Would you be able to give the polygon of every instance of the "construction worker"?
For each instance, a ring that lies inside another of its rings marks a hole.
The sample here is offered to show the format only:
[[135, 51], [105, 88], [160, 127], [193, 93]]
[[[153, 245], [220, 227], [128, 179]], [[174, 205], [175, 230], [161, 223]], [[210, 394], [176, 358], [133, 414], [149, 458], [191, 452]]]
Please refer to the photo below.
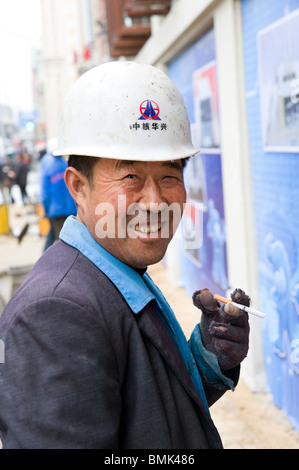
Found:
[[186, 159], [198, 152], [191, 143], [188, 115], [181, 95], [168, 77], [156, 68], [131, 62], [119, 61], [98, 66], [81, 76], [69, 93], [62, 114], [57, 154], [70, 157], [64, 179], [77, 207], [77, 215], [67, 218], [60, 234], [60, 240], [47, 250], [36, 264], [19, 291], [15, 294], [0, 319], [0, 338], [5, 345], [5, 363], [0, 366], [0, 428], [4, 448], [191, 449], [222, 448], [221, 440], [210, 416], [209, 408], [225, 391], [236, 387], [241, 362], [248, 352], [248, 315], [228, 303], [224, 310], [206, 289], [194, 293], [194, 304], [203, 310], [201, 323], [196, 326], [188, 343], [169, 305], [146, 271], [147, 267], [161, 260], [173, 235], [186, 200], [183, 172]]

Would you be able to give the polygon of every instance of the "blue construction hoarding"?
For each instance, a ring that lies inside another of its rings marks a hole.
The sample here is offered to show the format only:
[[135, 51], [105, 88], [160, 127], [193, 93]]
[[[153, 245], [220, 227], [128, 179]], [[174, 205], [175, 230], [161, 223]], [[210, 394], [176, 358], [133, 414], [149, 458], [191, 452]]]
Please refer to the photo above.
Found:
[[264, 356], [269, 389], [276, 405], [282, 409], [295, 427], [299, 430], [299, 144], [299, 0], [242, 0], [243, 37], [247, 111], [257, 232], [260, 301], [262, 311], [267, 312], [262, 324], [263, 330]]

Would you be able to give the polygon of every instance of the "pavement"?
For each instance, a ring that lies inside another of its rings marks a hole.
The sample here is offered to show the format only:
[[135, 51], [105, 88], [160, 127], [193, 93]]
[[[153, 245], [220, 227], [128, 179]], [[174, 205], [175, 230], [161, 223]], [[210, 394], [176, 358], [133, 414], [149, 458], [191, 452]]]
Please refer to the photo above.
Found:
[[[225, 449], [299, 449], [299, 434], [293, 427], [281, 410], [274, 405], [270, 396], [267, 392], [261, 393], [252, 393], [241, 378], [235, 392], [228, 392], [217, 402], [211, 408], [211, 416], [221, 436]], [[0, 235], [0, 294], [4, 298], [10, 295], [8, 284], [1, 281], [5, 272], [19, 272], [23, 270], [25, 275], [42, 254], [46, 236], [41, 236], [35, 205], [23, 206], [19, 203], [9, 206], [9, 222], [11, 229], [11, 234]], [[173, 285], [168, 278], [165, 267], [162, 262], [149, 268], [149, 273], [162, 291], [173, 309], [184, 331], [187, 338], [199, 320], [199, 311], [194, 307], [191, 299], [183, 288]], [[27, 222], [29, 225], [29, 230], [19, 245], [17, 236]]]

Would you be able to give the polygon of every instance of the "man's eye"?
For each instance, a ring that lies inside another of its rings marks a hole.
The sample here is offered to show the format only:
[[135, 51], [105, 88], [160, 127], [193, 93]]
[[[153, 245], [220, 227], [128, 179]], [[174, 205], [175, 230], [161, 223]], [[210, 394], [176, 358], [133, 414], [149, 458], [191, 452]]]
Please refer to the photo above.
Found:
[[170, 181], [174, 181], [178, 180], [178, 177], [173, 175], [167, 175], [163, 177], [163, 180]]
[[128, 179], [134, 179], [138, 177], [134, 174], [128, 174], [128, 176], [127, 174], [125, 178]]

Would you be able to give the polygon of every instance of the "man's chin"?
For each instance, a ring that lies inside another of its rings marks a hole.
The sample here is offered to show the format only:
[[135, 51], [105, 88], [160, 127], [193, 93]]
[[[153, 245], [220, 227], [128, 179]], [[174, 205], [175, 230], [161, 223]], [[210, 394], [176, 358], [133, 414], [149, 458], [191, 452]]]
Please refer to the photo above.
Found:
[[130, 266], [131, 266], [138, 269], [144, 269], [151, 265], [153, 265], [161, 261], [166, 253], [167, 247], [162, 247], [161, 246], [159, 250], [152, 251], [148, 245], [147, 249], [146, 247], [142, 249], [138, 250], [136, 248], [136, 252], [130, 257]]

